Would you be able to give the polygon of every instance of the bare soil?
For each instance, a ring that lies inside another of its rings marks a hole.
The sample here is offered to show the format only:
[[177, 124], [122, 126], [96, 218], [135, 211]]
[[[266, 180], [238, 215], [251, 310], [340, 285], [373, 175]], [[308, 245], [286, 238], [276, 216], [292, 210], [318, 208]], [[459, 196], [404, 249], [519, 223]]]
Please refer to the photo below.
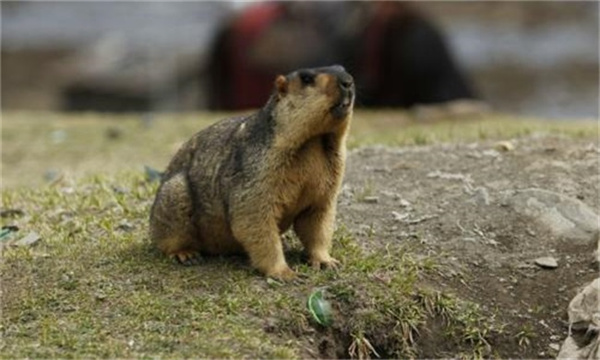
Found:
[[[554, 235], [536, 222], [517, 213], [505, 200], [511, 190], [538, 188], [553, 191], [580, 200], [596, 211], [600, 210], [599, 194], [600, 186], [598, 142], [555, 136], [532, 136], [511, 141], [514, 150], [503, 151], [492, 142], [397, 148], [371, 147], [358, 149], [350, 153], [344, 186], [339, 201], [338, 222], [351, 229], [366, 250], [378, 252], [391, 244], [404, 244], [419, 256], [434, 256], [439, 264], [439, 275], [427, 279], [431, 286], [480, 304], [485, 311], [505, 325], [503, 333], [490, 341], [492, 353], [504, 357], [532, 358], [556, 356], [556, 346], [566, 338], [568, 330], [566, 308], [578, 289], [597, 276], [598, 270], [593, 258], [594, 244], [582, 245], [568, 242]], [[419, 341], [420, 357], [442, 357], [448, 344], [436, 343], [435, 327], [433, 323]], [[533, 263], [540, 256], [553, 256], [558, 262], [558, 269], [544, 269]]]

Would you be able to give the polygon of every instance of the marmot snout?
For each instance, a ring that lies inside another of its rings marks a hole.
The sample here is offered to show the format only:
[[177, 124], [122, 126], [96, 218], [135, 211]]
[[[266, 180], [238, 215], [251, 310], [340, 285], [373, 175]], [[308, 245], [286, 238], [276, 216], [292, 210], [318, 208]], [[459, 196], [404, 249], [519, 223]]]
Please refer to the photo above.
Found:
[[345, 142], [352, 114], [355, 94], [353, 79], [340, 65], [299, 70], [276, 78], [273, 93], [263, 108], [253, 115], [222, 120], [199, 132], [183, 145], [170, 162], [157, 193], [150, 215], [150, 236], [158, 248], [170, 256], [185, 264], [194, 263], [199, 253], [220, 254], [245, 252], [249, 255], [252, 265], [268, 276], [284, 279], [292, 278], [294, 274], [285, 261], [280, 235], [292, 226], [304, 246], [310, 262], [314, 267], [334, 266], [339, 262], [330, 256], [337, 197], [345, 166]]

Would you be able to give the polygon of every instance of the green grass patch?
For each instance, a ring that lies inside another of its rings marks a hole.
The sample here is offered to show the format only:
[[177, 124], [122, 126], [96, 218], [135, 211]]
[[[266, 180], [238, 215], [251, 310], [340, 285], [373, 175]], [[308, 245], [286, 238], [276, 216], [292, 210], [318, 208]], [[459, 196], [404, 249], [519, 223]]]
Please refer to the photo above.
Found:
[[[423, 277], [436, 271], [431, 259], [415, 260], [405, 248], [393, 246], [381, 251], [367, 251], [341, 224], [335, 235], [333, 254], [344, 263], [341, 270], [315, 271], [304, 263], [299, 241], [291, 234], [285, 235], [288, 261], [300, 274], [301, 280], [291, 283], [269, 281], [254, 271], [243, 257], [207, 257], [201, 266], [187, 267], [172, 263], [152, 248], [147, 239], [147, 218], [157, 183], [147, 183], [142, 173], [128, 172], [112, 177], [92, 176], [72, 184], [2, 190], [2, 210], [17, 209], [22, 213], [9, 213], [1, 219], [2, 226], [15, 225], [20, 229], [11, 236], [18, 238], [32, 231], [40, 234], [41, 240], [32, 246], [4, 245], [0, 267], [3, 283], [1, 328], [3, 333], [2, 358], [160, 357], [208, 357], [297, 358], [311, 356], [395, 357], [418, 356], [420, 334], [432, 318], [440, 317], [448, 339], [458, 351], [480, 355], [494, 323], [481, 321], [483, 313], [457, 298], [422, 288], [419, 284]], [[334, 310], [332, 327], [323, 327], [313, 320], [306, 306], [306, 300], [315, 289], [323, 289]]]
[[570, 120], [554, 121], [501, 114], [489, 114], [462, 118], [444, 119], [437, 121], [418, 121], [404, 113], [391, 111], [358, 112], [355, 117], [349, 141], [349, 148], [379, 144], [390, 146], [415, 146], [441, 143], [464, 142], [471, 142], [485, 140], [497, 140], [517, 138], [538, 134], [556, 134], [581, 138], [597, 139], [599, 134], [598, 124], [596, 120]]
[[[117, 115], [86, 113], [78, 114], [10, 112], [2, 114], [2, 182], [4, 187], [35, 186], [65, 178], [73, 178], [100, 173], [113, 175], [121, 171], [140, 170], [145, 165], [162, 170], [176, 149], [194, 133], [220, 119], [237, 114], [215, 113], [142, 115]], [[424, 145], [433, 143], [508, 139], [530, 135], [534, 133], [546, 133], [594, 139], [598, 139], [598, 125], [596, 121], [548, 121], [497, 114], [466, 118], [435, 121], [417, 121], [404, 111], [357, 111], [354, 117], [348, 142], [349, 148], [377, 144], [389, 146]]]

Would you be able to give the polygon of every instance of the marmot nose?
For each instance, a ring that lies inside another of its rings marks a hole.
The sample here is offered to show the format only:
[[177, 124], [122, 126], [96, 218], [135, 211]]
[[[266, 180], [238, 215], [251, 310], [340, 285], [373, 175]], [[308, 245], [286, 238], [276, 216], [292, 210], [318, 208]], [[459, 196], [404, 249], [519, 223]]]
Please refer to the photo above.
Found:
[[348, 74], [346, 74], [339, 77], [340, 86], [344, 89], [347, 90], [351, 89], [353, 85], [353, 77]]

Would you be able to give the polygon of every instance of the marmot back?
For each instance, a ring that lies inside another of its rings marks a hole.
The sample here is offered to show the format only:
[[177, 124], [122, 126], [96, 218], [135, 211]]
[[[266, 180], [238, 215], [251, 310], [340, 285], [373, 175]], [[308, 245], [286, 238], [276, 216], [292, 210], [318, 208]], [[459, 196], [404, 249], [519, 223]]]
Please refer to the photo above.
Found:
[[352, 77], [340, 66], [299, 70], [276, 78], [273, 93], [263, 108], [253, 115], [223, 120], [199, 132], [183, 145], [170, 162], [157, 193], [150, 215], [150, 237], [157, 247], [169, 256], [185, 264], [195, 263], [199, 253], [222, 254], [246, 252], [249, 256], [253, 266], [268, 276], [284, 279], [292, 278], [294, 274], [285, 261], [280, 234], [292, 226], [303, 244], [313, 267], [336, 266], [337, 262], [329, 254], [333, 232], [337, 193], [341, 184], [345, 162], [345, 143], [354, 104], [354, 86]]

